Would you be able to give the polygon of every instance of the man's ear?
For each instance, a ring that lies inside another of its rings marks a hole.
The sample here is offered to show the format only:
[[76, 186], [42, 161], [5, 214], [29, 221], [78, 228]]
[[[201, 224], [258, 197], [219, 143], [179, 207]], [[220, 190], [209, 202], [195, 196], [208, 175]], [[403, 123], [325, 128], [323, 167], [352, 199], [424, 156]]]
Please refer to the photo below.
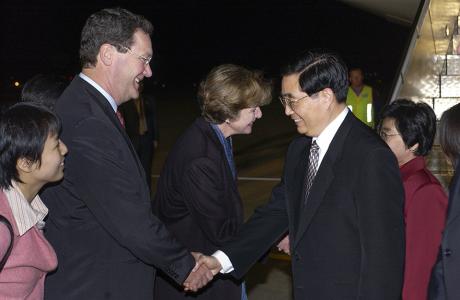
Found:
[[114, 46], [106, 43], [106, 44], [101, 45], [98, 55], [99, 61], [103, 64], [107, 66], [111, 65], [114, 57], [115, 53], [116, 50]]
[[319, 92], [321, 93], [322, 98], [328, 102], [330, 102], [334, 100], [334, 95], [333, 91], [329, 88], [326, 88]]
[[35, 164], [30, 160], [26, 158], [22, 157], [18, 159], [17, 162], [16, 166], [18, 170], [25, 173], [29, 173], [33, 171], [35, 167]]

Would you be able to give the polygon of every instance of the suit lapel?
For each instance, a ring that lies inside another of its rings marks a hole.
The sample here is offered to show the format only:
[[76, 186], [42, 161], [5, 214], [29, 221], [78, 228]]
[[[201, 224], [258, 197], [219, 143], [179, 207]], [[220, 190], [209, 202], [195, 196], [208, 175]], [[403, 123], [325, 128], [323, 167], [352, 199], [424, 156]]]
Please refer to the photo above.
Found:
[[94, 102], [101, 108], [102, 112], [106, 115], [113, 125], [117, 128], [118, 132], [122, 135], [134, 159], [135, 159], [138, 170], [140, 172], [141, 176], [145, 177], [145, 174], [142, 165], [141, 165], [136, 152], [129, 138], [117, 117], [115, 112], [114, 112], [112, 107], [104, 96], [92, 86], [84, 80], [78, 76], [78, 78], [84, 85], [89, 94], [93, 96]]
[[[334, 166], [340, 159], [347, 136], [352, 126], [353, 117], [350, 111], [336, 133], [322, 161], [312, 185], [310, 191], [307, 201], [306, 207], [302, 210], [305, 192], [305, 187], [302, 186], [302, 194], [297, 198], [299, 203], [298, 215], [299, 221], [298, 229], [295, 235], [294, 248], [300, 240], [310, 224], [319, 207], [331, 185], [334, 179]], [[307, 171], [306, 165], [303, 171], [305, 175]]]

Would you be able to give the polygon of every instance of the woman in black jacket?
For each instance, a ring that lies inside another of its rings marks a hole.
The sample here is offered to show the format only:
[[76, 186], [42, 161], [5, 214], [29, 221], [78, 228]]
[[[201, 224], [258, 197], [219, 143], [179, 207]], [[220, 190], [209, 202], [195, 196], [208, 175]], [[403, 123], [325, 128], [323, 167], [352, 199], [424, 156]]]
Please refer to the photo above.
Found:
[[[177, 141], [169, 154], [159, 179], [153, 205], [155, 213], [175, 235], [177, 239], [192, 251], [211, 254], [236, 234], [243, 221], [243, 207], [237, 187], [236, 174], [232, 150], [232, 136], [238, 134], [250, 134], [255, 121], [263, 116], [259, 106], [268, 104], [271, 99], [271, 87], [258, 71], [251, 71], [237, 65], [221, 65], [212, 70], [200, 86], [199, 95], [202, 113]], [[182, 299], [186, 298], [236, 300], [244, 299], [245, 295], [244, 285], [230, 277], [218, 274], [214, 281], [196, 294], [188, 295], [179, 287], [169, 282], [166, 276], [156, 278], [155, 299]]]

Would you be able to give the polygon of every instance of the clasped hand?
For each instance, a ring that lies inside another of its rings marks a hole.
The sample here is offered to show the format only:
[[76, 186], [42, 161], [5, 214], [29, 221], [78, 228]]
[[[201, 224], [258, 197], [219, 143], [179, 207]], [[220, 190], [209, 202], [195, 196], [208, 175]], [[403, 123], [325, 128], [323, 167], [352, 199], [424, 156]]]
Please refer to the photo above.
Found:
[[195, 258], [196, 264], [184, 283], [184, 290], [189, 291], [196, 292], [210, 282], [213, 278], [222, 268], [220, 264], [217, 259], [211, 256], [206, 256], [201, 253], [196, 252], [192, 252], [193, 257]]

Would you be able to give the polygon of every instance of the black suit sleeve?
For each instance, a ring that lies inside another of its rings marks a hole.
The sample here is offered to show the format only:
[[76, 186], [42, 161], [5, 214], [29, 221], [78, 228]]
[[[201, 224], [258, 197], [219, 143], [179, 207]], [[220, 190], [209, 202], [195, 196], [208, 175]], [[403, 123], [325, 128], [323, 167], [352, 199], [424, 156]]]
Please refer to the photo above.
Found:
[[381, 148], [370, 153], [361, 165], [361, 172], [354, 188], [356, 195], [355, 199], [358, 213], [362, 256], [359, 294], [364, 299], [398, 299], [400, 294], [403, 270], [404, 250], [403, 200], [404, 194], [399, 171], [393, 154], [387, 148]]
[[164, 225], [151, 212], [151, 206], [148, 194], [142, 192], [145, 188], [141, 176], [134, 176], [133, 166], [137, 165], [133, 157], [127, 148], [120, 147], [120, 143], [126, 143], [120, 134], [103, 136], [98, 133], [114, 133], [114, 127], [109, 128], [107, 124], [93, 118], [88, 118], [80, 123], [75, 130], [72, 141], [72, 152], [65, 164], [74, 171], [67, 180], [71, 181], [78, 189], [80, 197], [99, 223], [119, 244], [128, 249], [139, 259], [148, 264], [153, 265], [161, 269], [178, 283], [182, 283], [194, 265], [194, 260], [188, 251], [172, 237]]
[[184, 173], [183, 182], [185, 202], [193, 218], [197, 223], [202, 231], [213, 245], [220, 246], [236, 234], [240, 223], [236, 215], [229, 211], [232, 199], [230, 195], [226, 194], [225, 185], [230, 183], [225, 183], [222, 174], [223, 170], [211, 160], [207, 158], [201, 158], [193, 161]]
[[238, 278], [243, 277], [254, 263], [262, 257], [270, 248], [277, 241], [285, 234], [288, 229], [288, 219], [285, 200], [284, 182], [283, 181], [273, 189], [270, 200], [267, 204], [256, 209], [254, 213], [241, 229], [238, 235], [229, 243], [224, 246], [222, 250], [229, 258], [234, 268], [234, 275]]

